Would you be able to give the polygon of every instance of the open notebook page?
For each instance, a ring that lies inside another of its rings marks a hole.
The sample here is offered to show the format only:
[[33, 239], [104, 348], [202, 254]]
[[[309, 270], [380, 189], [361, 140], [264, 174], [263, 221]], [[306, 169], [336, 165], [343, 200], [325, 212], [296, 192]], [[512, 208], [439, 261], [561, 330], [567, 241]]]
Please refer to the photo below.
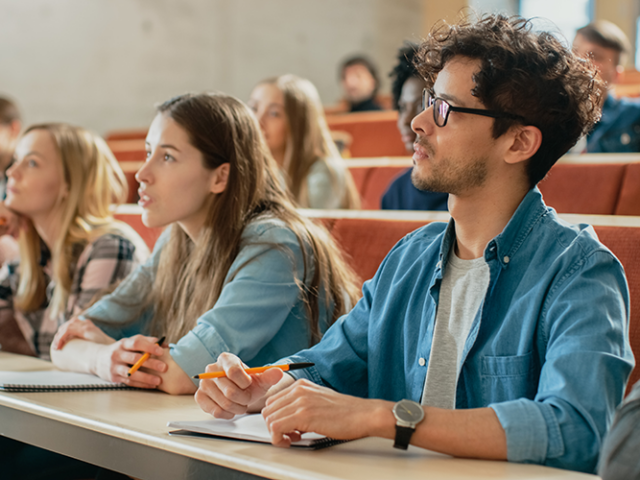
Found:
[[[271, 443], [271, 437], [262, 414], [238, 415], [233, 420], [213, 419], [201, 421], [173, 421], [168, 423], [168, 427], [195, 433], [263, 443]], [[304, 433], [301, 440], [291, 446], [311, 447], [326, 446], [337, 443], [335, 440], [313, 433]]]

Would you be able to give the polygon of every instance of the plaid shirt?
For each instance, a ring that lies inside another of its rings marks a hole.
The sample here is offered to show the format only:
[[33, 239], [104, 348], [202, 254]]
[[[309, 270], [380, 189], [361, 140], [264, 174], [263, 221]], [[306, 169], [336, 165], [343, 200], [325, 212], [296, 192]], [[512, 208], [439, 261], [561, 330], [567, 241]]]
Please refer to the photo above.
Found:
[[4, 323], [11, 322], [13, 317], [24, 337], [34, 353], [44, 359], [49, 359], [50, 344], [57, 329], [64, 322], [86, 309], [99, 294], [115, 283], [123, 279], [139, 264], [144, 261], [146, 252], [138, 252], [132, 241], [118, 234], [105, 234], [86, 246], [76, 245], [73, 257], [78, 259], [71, 273], [72, 281], [70, 293], [65, 311], [54, 318], [49, 310], [49, 305], [56, 284], [52, 281], [49, 261], [50, 255], [47, 249], [43, 248], [41, 263], [47, 284], [45, 301], [41, 308], [30, 312], [22, 312], [14, 308], [13, 299], [16, 294], [19, 283], [19, 261], [5, 263], [0, 270], [0, 321]]

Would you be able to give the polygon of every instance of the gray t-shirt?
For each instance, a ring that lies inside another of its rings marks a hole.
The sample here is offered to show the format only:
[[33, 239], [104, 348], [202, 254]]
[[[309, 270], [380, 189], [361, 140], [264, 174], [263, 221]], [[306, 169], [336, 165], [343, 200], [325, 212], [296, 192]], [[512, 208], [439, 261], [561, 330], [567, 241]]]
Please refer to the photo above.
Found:
[[617, 411], [611, 428], [605, 439], [600, 458], [599, 474], [603, 480], [629, 480], [640, 479], [640, 381], [638, 381]]
[[440, 291], [430, 355], [421, 404], [441, 408], [454, 409], [457, 383], [464, 346], [476, 314], [483, 301], [489, 284], [490, 276], [489, 268], [483, 257], [471, 260], [463, 260], [457, 257], [452, 249], [444, 273]]

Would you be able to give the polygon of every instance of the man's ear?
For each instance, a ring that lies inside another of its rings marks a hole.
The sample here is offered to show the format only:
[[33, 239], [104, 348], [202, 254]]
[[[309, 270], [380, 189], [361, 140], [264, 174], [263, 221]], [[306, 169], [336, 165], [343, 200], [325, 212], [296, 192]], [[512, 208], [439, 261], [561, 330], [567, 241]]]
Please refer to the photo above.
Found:
[[526, 126], [519, 126], [515, 127], [511, 136], [512, 140], [511, 144], [505, 156], [505, 161], [510, 164], [514, 164], [526, 161], [536, 153], [540, 147], [542, 139], [542, 132], [535, 126], [528, 125]]
[[217, 194], [221, 193], [226, 190], [228, 179], [230, 166], [229, 163], [224, 163], [218, 167], [214, 170], [213, 175], [211, 179], [210, 192]]

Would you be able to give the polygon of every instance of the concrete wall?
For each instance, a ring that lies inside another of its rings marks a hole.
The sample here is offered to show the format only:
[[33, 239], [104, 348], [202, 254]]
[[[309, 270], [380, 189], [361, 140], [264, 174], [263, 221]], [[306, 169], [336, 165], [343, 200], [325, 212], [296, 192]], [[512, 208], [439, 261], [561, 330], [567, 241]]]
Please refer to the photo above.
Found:
[[[638, 34], [636, 26], [640, 12], [640, 1], [636, 0], [592, 0], [593, 20], [605, 19], [617, 24], [625, 33], [628, 37], [632, 45], [632, 50], [630, 53], [627, 64], [628, 67], [633, 67], [635, 56], [636, 47], [635, 43]], [[478, 12], [501, 12], [511, 14], [516, 14], [519, 10], [519, 4], [518, 0], [468, 0], [469, 6]], [[570, 43], [574, 36], [567, 33], [567, 39]], [[553, 17], [553, 12], [550, 12], [549, 17]]]
[[433, 26], [442, 20], [451, 23], [457, 22], [468, 10], [468, 0], [448, 0], [442, 1], [424, 0], [423, 17], [423, 28], [426, 36], [432, 29]]
[[618, 25], [625, 33], [631, 42], [632, 50], [627, 60], [627, 67], [633, 67], [636, 53], [636, 46], [635, 44], [637, 36], [636, 22], [640, 14], [640, 1], [636, 0], [595, 0], [595, 19], [601, 19], [608, 20]]
[[395, 52], [404, 39], [418, 39], [423, 32], [423, 0], [54, 0], [0, 0], [0, 94], [9, 94], [18, 100], [27, 123], [46, 121], [66, 121], [88, 127], [102, 133], [111, 129], [147, 126], [153, 115], [153, 104], [186, 91], [220, 90], [246, 99], [255, 83], [265, 77], [290, 72], [309, 78], [316, 84], [325, 104], [335, 103], [340, 96], [336, 68], [344, 57], [355, 52], [365, 52], [377, 62], [384, 80], [383, 89], [388, 90], [387, 73], [395, 62]]
[[518, 14], [519, 8], [519, 0], [469, 0], [468, 5], [475, 11], [479, 13], [501, 13], [509, 15], [513, 15]]

